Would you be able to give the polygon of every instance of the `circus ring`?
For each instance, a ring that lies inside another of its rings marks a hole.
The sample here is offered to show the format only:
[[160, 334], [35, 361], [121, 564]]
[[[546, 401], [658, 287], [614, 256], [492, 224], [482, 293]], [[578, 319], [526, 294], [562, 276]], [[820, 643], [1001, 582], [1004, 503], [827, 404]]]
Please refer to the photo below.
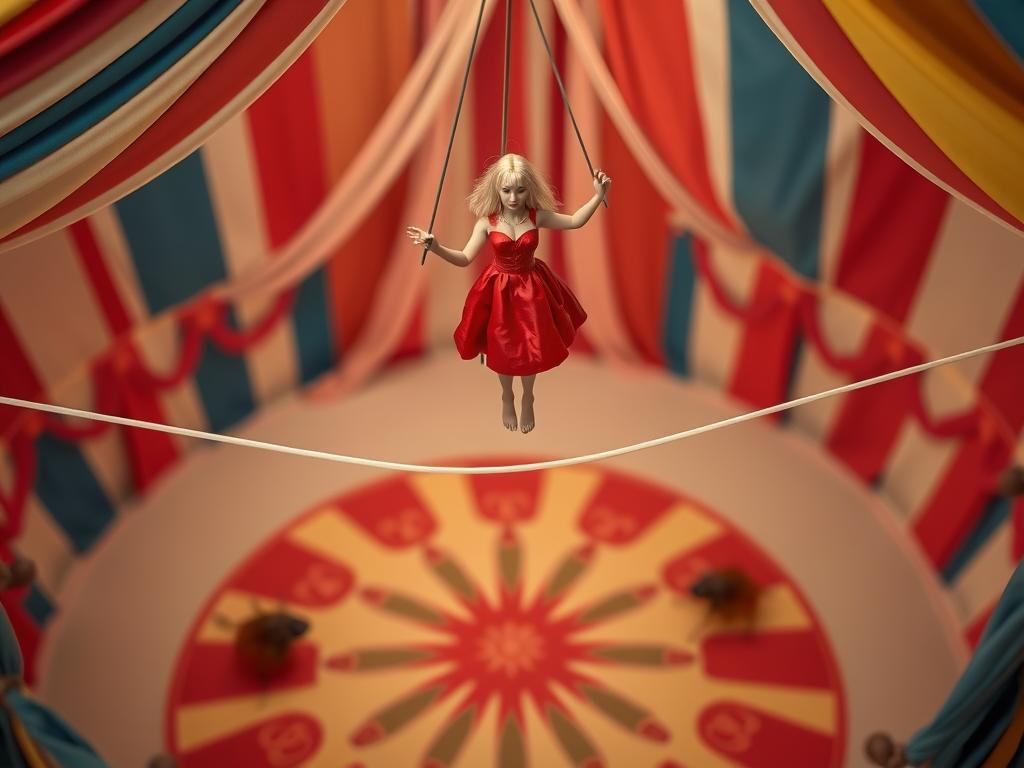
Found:
[[[879, 727], [906, 733], [932, 716], [966, 658], [955, 622], [928, 569], [902, 536], [891, 510], [805, 438], [766, 422], [748, 424], [609, 461], [537, 473], [496, 476], [407, 475], [219, 446], [197, 451], [139, 504], [123, 511], [115, 529], [68, 583], [64, 611], [49, 635], [41, 663], [41, 696], [86, 733], [114, 765], [140, 765], [163, 742], [196, 768], [223, 764], [220, 755], [248, 754], [252, 766], [533, 765], [743, 766], [856, 764], [864, 734]], [[654, 373], [627, 373], [574, 358], [538, 382], [538, 429], [526, 436], [501, 430], [497, 381], [484, 368], [441, 355], [422, 363], [404, 364], [344, 402], [290, 398], [252, 418], [238, 433], [249, 438], [398, 461], [493, 463], [575, 455], [619, 446], [735, 415], [744, 409], [709, 389]], [[236, 620], [284, 601], [313, 625], [285, 676], [267, 688], [241, 677], [217, 616]], [[761, 621], [753, 635], [709, 630], [693, 637], [702, 610], [682, 593], [702, 567], [741, 564], [766, 588]], [[586, 390], [586, 413], [570, 406]]]

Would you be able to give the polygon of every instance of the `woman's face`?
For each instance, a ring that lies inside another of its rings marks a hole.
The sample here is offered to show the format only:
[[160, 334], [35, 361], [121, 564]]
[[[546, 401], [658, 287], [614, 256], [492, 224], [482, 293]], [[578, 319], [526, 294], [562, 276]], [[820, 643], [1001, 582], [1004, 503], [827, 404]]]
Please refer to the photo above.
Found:
[[527, 200], [527, 189], [521, 181], [516, 179], [505, 179], [499, 184], [498, 191], [503, 208], [512, 212], [519, 212], [525, 209]]

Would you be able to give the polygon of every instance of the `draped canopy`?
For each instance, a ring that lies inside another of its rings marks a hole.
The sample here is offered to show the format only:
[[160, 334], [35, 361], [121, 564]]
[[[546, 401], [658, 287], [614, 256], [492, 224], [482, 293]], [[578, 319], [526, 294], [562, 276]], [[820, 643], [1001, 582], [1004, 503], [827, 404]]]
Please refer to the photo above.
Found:
[[[282, 395], [318, 378], [321, 392], [346, 393], [383, 365], [449, 344], [453, 314], [474, 274], [421, 268], [400, 234], [406, 222], [426, 225], [474, 20], [477, 0], [39, 0], [0, 9], [0, 181], [0, 393], [203, 429], [226, 430]], [[576, 352], [698, 379], [756, 407], [1024, 333], [1024, 260], [1020, 176], [1021, 17], [1008, 3], [951, 3], [948, 17], [928, 21], [918, 4], [827, 2], [821, 6], [777, 0], [648, 0], [642, 13], [627, 0], [551, 0], [537, 4], [590, 154], [616, 179], [609, 206], [586, 231], [545, 239], [545, 257], [581, 297], [591, 316]], [[1021, 453], [1023, 351], [1014, 348], [960, 367], [852, 394], [794, 413], [782, 426], [798, 431], [901, 511], [901, 523], [943, 580], [969, 638], [976, 638], [1024, 547], [1024, 508], [996, 492], [997, 475]], [[41, 573], [35, 585], [4, 600], [30, 661], [72, 563], [95, 547], [127, 499], [146, 490], [183, 456], [185, 445], [163, 434], [68, 422], [4, 408], [0, 411], [3, 544], [35, 557]], [[568, 207], [589, 196], [590, 182], [526, 2], [515, 4], [508, 144], [545, 169]], [[448, 242], [470, 231], [463, 200], [475, 175], [499, 149], [504, 4], [489, 0], [435, 232]], [[924, 95], [919, 78], [937, 70], [945, 75]], [[949, 121], [954, 102], [965, 121]]]

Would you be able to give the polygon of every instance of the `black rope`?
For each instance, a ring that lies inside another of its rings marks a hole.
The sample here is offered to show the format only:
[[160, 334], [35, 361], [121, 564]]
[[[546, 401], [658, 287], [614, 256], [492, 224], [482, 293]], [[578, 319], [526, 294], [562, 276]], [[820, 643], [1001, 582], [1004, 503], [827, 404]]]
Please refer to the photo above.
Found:
[[[545, 33], [534, 0], [529, 0], [530, 4], [540, 35], [545, 47], [565, 107], [570, 118], [591, 176], [594, 177], [594, 169], [588, 154], [577, 123], [571, 108], [566, 91]], [[607, 209], [608, 203], [605, 197], [603, 203]]]
[[[467, 87], [468, 79], [477, 41], [486, 0], [481, 0], [473, 38], [467, 61], [456, 112], [453, 121], [448, 146], [436, 194], [428, 231], [432, 233], [435, 222], [444, 181], [452, 150], [461, 111]], [[429, 242], [424, 247], [421, 257], [421, 267], [425, 262], [426, 256], [429, 250]]]
[[503, 156], [507, 150], [507, 141], [510, 65], [511, 36], [512, 20], [512, 0], [506, 0], [506, 17], [504, 63], [503, 96], [501, 139], [499, 150], [499, 154]]

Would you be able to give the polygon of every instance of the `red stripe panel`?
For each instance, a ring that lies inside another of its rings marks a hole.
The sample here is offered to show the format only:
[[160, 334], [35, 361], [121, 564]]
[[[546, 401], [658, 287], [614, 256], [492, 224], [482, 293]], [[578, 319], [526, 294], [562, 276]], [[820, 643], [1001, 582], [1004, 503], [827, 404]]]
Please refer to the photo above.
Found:
[[[98, 411], [158, 423], [166, 423], [166, 417], [155, 389], [140, 384], [137, 379], [119, 369], [115, 358], [109, 357], [100, 361], [94, 370], [95, 406]], [[173, 436], [159, 431], [122, 426], [121, 433], [131, 468], [135, 489], [142, 491], [150, 487], [181, 455]]]
[[610, 207], [598, 214], [607, 218], [607, 246], [622, 317], [635, 347], [648, 362], [664, 366], [663, 321], [669, 259], [669, 226], [638, 226], [638, 222], [666, 222], [670, 210], [639, 167], [609, 118], [605, 114], [602, 124], [604, 166], [614, 170], [614, 185]]
[[[917, 377], [903, 377], [893, 381], [848, 393], [843, 397], [826, 442], [829, 451], [841, 460], [865, 482], [870, 482], [881, 472], [913, 403], [919, 384]], [[893, 342], [891, 333], [876, 324], [871, 330], [865, 343], [867, 359], [886, 359], [886, 350]], [[888, 361], [884, 371], [895, 370], [920, 361], [905, 356], [897, 361]], [[879, 369], [860, 373], [857, 378], [866, 378], [884, 373]]]
[[[566, 127], [570, 122], [556, 82], [552, 76], [550, 81], [549, 132], [547, 139], [551, 167], [542, 171], [548, 174], [556, 192], [556, 196], [563, 204], [563, 209], [571, 213], [582, 201], [564, 199], [566, 173], [586, 173], [582, 155], [575, 138], [566, 138]], [[564, 277], [573, 288], [572, 276], [568, 270], [565, 255], [565, 238], [573, 235], [569, 232], [551, 229], [546, 235], [548, 244], [546, 257], [555, 272]], [[565, 71], [567, 39], [565, 30], [556, 14], [552, 27], [545, 30], [560, 74]], [[596, 349], [587, 337], [587, 327], [585, 323], [578, 331], [570, 350], [571, 355], [595, 355]], [[602, 227], [601, 219], [603, 208], [599, 208], [589, 226]], [[528, 24], [535, 24], [531, 14]], [[589, 137], [591, 142], [599, 137]], [[567, 156], [569, 160], [567, 168], [566, 161]]]
[[103, 2], [93, 2], [44, 34], [0, 59], [0, 96], [3, 96], [28, 82], [62, 61], [119, 22], [145, 0], [103, 0]]
[[[837, 286], [900, 321], [906, 317], [926, 268], [950, 198], [944, 191], [912, 169], [866, 132], [862, 132], [863, 142], [855, 193], [848, 220], [836, 276]], [[893, 199], [912, 201], [911, 205], [892, 206]]]
[[816, 634], [812, 631], [769, 632], [752, 637], [735, 634], [711, 636], [702, 642], [701, 656], [704, 672], [710, 677], [724, 680], [794, 687], [829, 688], [833, 683], [830, 665], [824, 656]]
[[295, 768], [309, 764], [318, 752], [323, 740], [323, 727], [320, 721], [306, 714], [288, 713], [256, 724], [203, 745], [195, 749], [177, 755], [181, 768], [222, 768], [226, 766], [244, 766], [248, 768]]
[[0, 528], [0, 541], [15, 539], [20, 535], [24, 520], [25, 502], [34, 487], [37, 475], [38, 457], [35, 446], [36, 426], [45, 423], [45, 419], [32, 415], [36, 423], [17, 432], [9, 444], [9, 455], [6, 459], [13, 475], [10, 489], [0, 489], [0, 512], [3, 518]]
[[[396, 233], [402, 230], [408, 186], [408, 170], [397, 177], [392, 187], [380, 200], [377, 206], [353, 232], [347, 240], [334, 254], [328, 264], [328, 281], [331, 293], [330, 305], [333, 319], [335, 344], [342, 348], [350, 348], [362, 331], [376, 297], [376, 291], [394, 247]], [[406, 330], [410, 333], [419, 332], [419, 338], [408, 338], [403, 352], [418, 355], [424, 346], [422, 336], [423, 326], [413, 324]], [[397, 257], [408, 259], [412, 250], [403, 249]], [[457, 241], [453, 246], [462, 247]]]
[[942, 568], [975, 525], [991, 493], [991, 481], [1004, 466], [1010, 455], [1010, 448], [994, 434], [994, 429], [980, 429], [978, 434], [963, 438], [960, 448], [914, 521], [914, 533], [932, 563], [938, 568]]
[[[23, 399], [38, 399], [43, 386], [5, 313], [3, 305], [0, 303], [0, 359], [3, 363], [0, 367], [0, 390], [5, 396]], [[5, 435], [22, 410], [6, 406], [0, 406], [0, 435]]]
[[[462, 118], [472, 121], [470, 128], [473, 144], [474, 178], [484, 171], [501, 153], [506, 14], [506, 2], [498, 2], [486, 27], [481, 30], [471, 71], [472, 114], [463, 113]], [[528, 156], [525, 108], [526, 102], [524, 89], [527, 81], [523, 51], [525, 33], [536, 34], [535, 23], [527, 3], [513, 3], [510, 61], [510, 72], [507, 138], [508, 151]], [[493, 250], [486, 246], [469, 268], [475, 279], [493, 262]], [[552, 169], [538, 168], [541, 173], [550, 174]], [[460, 120], [460, 136], [465, 124]]]
[[275, 691], [285, 691], [309, 687], [316, 683], [319, 663], [317, 645], [301, 641], [292, 646], [290, 660], [269, 681], [263, 682], [258, 675], [248, 669], [237, 655], [233, 643], [194, 645], [189, 654], [184, 678], [177, 683], [180, 691], [179, 704], [185, 705], [250, 695], [265, 694]]
[[[536, 30], [536, 23], [529, 8], [528, 3], [505, 0], [513, 3], [513, 25], [511, 37], [509, 96], [507, 150], [529, 157], [531, 149], [529, 145], [526, 114], [527, 105], [526, 92], [528, 78], [525, 66], [525, 34], [539, 34]], [[495, 139], [495, 146], [500, 145], [500, 130]], [[502, 14], [500, 26], [504, 36], [504, 18]], [[502, 72], [504, 65], [504, 53], [502, 49]], [[494, 82], [501, 83], [502, 78]]]
[[111, 278], [88, 220], [82, 220], [72, 225], [69, 229], [76, 246], [76, 252], [83, 269], [89, 278], [91, 286], [107, 322], [108, 328], [115, 337], [128, 330], [132, 324], [126, 309], [117, 292], [116, 286]]
[[[572, 290], [573, 287], [571, 277], [567, 268], [565, 256], [565, 238], [573, 236], [571, 232], [556, 230], [546, 230], [544, 234], [546, 243], [544, 258], [550, 265], [555, 272], [564, 277]], [[578, 331], [570, 347], [570, 355], [595, 355], [595, 349], [593, 345], [586, 337], [587, 326], [585, 322]], [[594, 219], [586, 226], [599, 227], [603, 225], [600, 221]], [[599, 210], [596, 216], [601, 215]]]
[[[573, 139], [572, 151], [567, 155], [570, 159], [570, 169], [566, 168], [564, 162], [566, 155], [564, 128], [568, 121], [565, 108], [557, 85], [552, 77], [549, 82], [549, 116], [546, 128], [548, 132], [542, 140], [549, 150], [550, 167], [538, 169], [549, 179], [564, 211], [571, 213], [582, 201], [564, 199], [566, 173], [584, 173], [581, 155]], [[546, 231], [541, 254], [557, 274], [568, 280], [570, 276], [565, 263], [564, 237], [572, 235], [559, 230]], [[554, 23], [545, 31], [560, 73], [565, 72], [565, 31], [556, 13]], [[530, 33], [537, 35], [535, 28], [536, 24], [531, 11], [524, 19]], [[527, 73], [522, 71], [519, 79], [525, 82]], [[521, 3], [522, 8], [529, 10], [529, 3]], [[597, 226], [598, 222], [595, 218], [590, 225]], [[574, 346], [574, 351], [579, 351], [580, 346]], [[579, 334], [577, 340], [582, 341]]]
[[[340, 179], [376, 127], [405, 78], [414, 56], [413, 33], [406, 3], [394, 2], [350, 5], [324, 31], [313, 46], [325, 160], [324, 177], [329, 188]], [[327, 263], [327, 278], [334, 340], [344, 349], [358, 339], [371, 310], [379, 283], [395, 245], [395, 236], [403, 230], [408, 174], [404, 171]], [[408, 339], [414, 346], [402, 350], [404, 354], [423, 347], [420, 339]], [[397, 258], [408, 258], [409, 254], [401, 245]], [[367, 84], [366, 71], [375, 72], [371, 86]], [[353, 94], [358, 94], [358, 109], [352, 109]]]
[[[327, 192], [325, 151], [314, 57], [311, 49], [298, 58], [285, 73], [246, 113], [250, 124], [263, 201], [264, 214], [271, 247], [276, 248], [288, 242], [318, 208]], [[379, 245], [367, 244], [367, 254], [380, 254]], [[341, 335], [335, 331], [332, 336], [336, 349], [342, 342]], [[365, 233], [365, 221], [355, 234], [356, 240]], [[365, 265], [384, 260], [372, 257]], [[340, 303], [336, 300], [331, 300], [331, 309]]]
[[[504, 62], [504, 36], [505, 4], [500, 2], [495, 8], [488, 25], [481, 30], [472, 67], [473, 108], [470, 116], [464, 113], [462, 117], [471, 118], [475, 163], [474, 170], [477, 175], [495, 158], [500, 154], [502, 103], [502, 89]], [[460, 121], [460, 130], [465, 125]]]
[[[472, 109], [469, 114], [463, 113], [462, 117], [472, 121], [468, 126], [460, 119], [460, 133], [468, 128], [471, 132], [474, 163], [471, 171], [475, 180], [500, 154], [500, 145], [503, 107], [502, 92], [504, 61], [504, 33], [506, 6], [504, 2], [499, 2], [495, 7], [488, 24], [481, 29], [472, 66], [469, 86], [472, 90]], [[468, 268], [474, 280], [493, 262], [493, 249], [489, 246], [482, 249], [478, 256]], [[452, 101], [453, 108], [457, 102]]]
[[[1014, 433], [1018, 433], [1024, 425], [1024, 355], [1024, 344], [994, 354], [980, 384], [980, 391], [989, 398], [1009, 424]], [[1024, 283], [1022, 285], [999, 338], [1008, 339], [1024, 336]]]
[[[792, 358], [796, 344], [799, 321], [799, 293], [788, 279], [766, 259], [761, 261], [756, 285], [749, 304], [754, 307], [763, 306], [769, 302], [777, 302], [777, 308], [765, 317], [746, 323], [740, 348], [729, 388], [730, 393], [758, 407], [765, 407], [782, 402], [787, 392]], [[792, 301], [779, 298], [792, 295]]]
[[[569, 123], [557, 84], [552, 76], [548, 93], [549, 118], [547, 128], [546, 144], [549, 150], [550, 168], [539, 169], [548, 177], [564, 210], [571, 213], [581, 201], [564, 199], [565, 180], [567, 171], [565, 166], [566, 150], [565, 125]], [[546, 236], [546, 259], [557, 274], [569, 277], [565, 261], [563, 231], [551, 230]], [[554, 28], [546, 30], [559, 71], [564, 73], [565, 61], [565, 31], [556, 14]], [[574, 143], [568, 155], [571, 159], [569, 173], [581, 173], [580, 151]], [[534, 21], [531, 17], [527, 23], [534, 25]]]
[[684, 5], [680, 0], [648, 0], [644, 5], [645, 13], [636, 13], [635, 0], [602, 0], [601, 5], [609, 65], [616, 81], [632, 113], [669, 167], [702, 206], [719, 220], [736, 228], [716, 198], [708, 167], [691, 53], [690, 37]]
[[818, 68], [856, 110], [910, 157], [967, 198], [1018, 228], [1023, 225], [978, 187], [941, 151], [904, 109], [865, 62], [822, 3], [809, 3], [804, 0], [766, 0], [795, 39]]
[[753, 768], [774, 768], [797, 765], [819, 768], [839, 765], [842, 749], [842, 739], [833, 735], [810, 730], [790, 721], [784, 720], [768, 712], [736, 702], [719, 702], [711, 705], [701, 712], [698, 721], [698, 733], [707, 746], [729, 760], [730, 764]]
[[[583, 167], [582, 151], [578, 147], [574, 138], [566, 139], [566, 127], [571, 124], [557, 83], [552, 75], [549, 84], [549, 153], [551, 178], [560, 196], [565, 184], [565, 175], [569, 168], [579, 169]], [[567, 33], [556, 13], [553, 28], [548, 31], [549, 40], [559, 73], [565, 73], [567, 64]], [[595, 136], [590, 139], [595, 142], [599, 137]], [[567, 169], [566, 158], [570, 159]]]
[[242, 88], [264, 72], [323, 8], [325, 0], [267, 0], [255, 17], [242, 31], [236, 40], [164, 114], [159, 121], [110, 163], [72, 194], [3, 240], [19, 237], [86, 204], [145, 168], [154, 160], [185, 140], [236, 96]]
[[324, 179], [324, 158], [320, 134], [321, 123], [315, 84], [315, 73], [311, 55], [308, 51], [299, 57], [274, 85], [250, 107], [247, 113], [251, 129], [265, 211], [265, 218], [271, 246], [277, 248], [286, 243], [317, 208], [326, 191]]

